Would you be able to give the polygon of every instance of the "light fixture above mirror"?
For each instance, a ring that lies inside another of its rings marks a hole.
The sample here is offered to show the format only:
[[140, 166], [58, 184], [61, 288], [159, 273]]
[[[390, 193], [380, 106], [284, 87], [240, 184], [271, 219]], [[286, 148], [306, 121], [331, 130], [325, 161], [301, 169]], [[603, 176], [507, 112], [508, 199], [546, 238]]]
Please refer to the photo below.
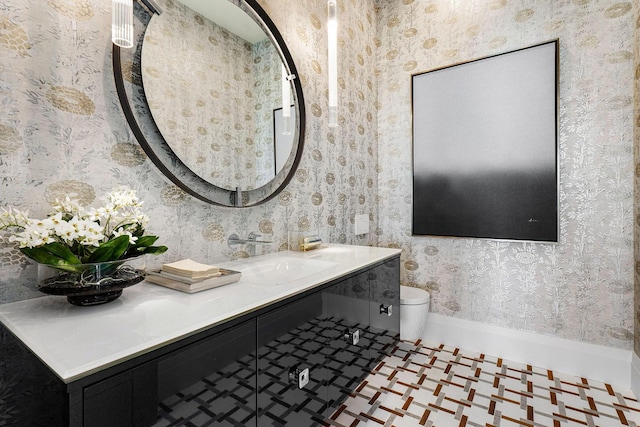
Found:
[[327, 28], [328, 50], [328, 121], [330, 127], [337, 127], [337, 39], [337, 0], [328, 0], [327, 7], [328, 11]]

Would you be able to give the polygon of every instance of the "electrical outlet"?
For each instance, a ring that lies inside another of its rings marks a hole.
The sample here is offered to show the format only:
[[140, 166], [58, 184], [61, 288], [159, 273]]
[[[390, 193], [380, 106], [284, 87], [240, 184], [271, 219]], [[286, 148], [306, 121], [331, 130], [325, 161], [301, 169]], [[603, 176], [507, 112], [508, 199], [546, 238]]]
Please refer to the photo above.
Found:
[[369, 216], [366, 214], [355, 215], [354, 235], [361, 235], [369, 233]]

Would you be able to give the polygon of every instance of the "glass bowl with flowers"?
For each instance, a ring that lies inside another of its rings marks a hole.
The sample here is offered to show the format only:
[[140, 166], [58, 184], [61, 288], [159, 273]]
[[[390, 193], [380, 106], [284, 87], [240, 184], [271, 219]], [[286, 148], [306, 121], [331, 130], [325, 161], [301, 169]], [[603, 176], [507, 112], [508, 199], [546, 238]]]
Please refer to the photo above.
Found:
[[58, 201], [45, 219], [29, 218], [28, 213], [11, 208], [0, 210], [0, 230], [12, 232], [8, 241], [17, 242], [20, 252], [38, 263], [38, 286], [41, 292], [53, 295], [65, 295], [70, 303], [81, 306], [103, 304], [117, 299], [125, 288], [141, 282], [145, 277], [144, 256], [150, 254], [156, 255], [166, 252], [167, 246], [156, 246], [157, 236], [145, 235], [145, 229], [150, 219], [142, 211], [143, 202], [138, 199], [135, 190], [120, 188], [105, 195], [105, 205], [98, 208], [86, 208], [68, 197], [62, 202]]

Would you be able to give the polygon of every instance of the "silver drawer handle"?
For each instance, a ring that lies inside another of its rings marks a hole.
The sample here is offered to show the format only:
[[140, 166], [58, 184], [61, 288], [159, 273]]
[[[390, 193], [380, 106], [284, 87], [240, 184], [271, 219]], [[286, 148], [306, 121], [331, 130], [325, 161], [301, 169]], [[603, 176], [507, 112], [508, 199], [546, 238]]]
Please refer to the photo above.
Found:
[[352, 345], [357, 345], [359, 341], [360, 337], [360, 330], [357, 330], [351, 331], [348, 329], [346, 329], [343, 335], [344, 340], [348, 343]]
[[303, 389], [310, 381], [310, 373], [308, 368], [301, 370], [297, 367], [292, 367], [289, 372], [289, 380], [290, 384], [296, 384], [299, 389]]
[[380, 307], [380, 314], [385, 314], [390, 317], [391, 315], [392, 317], [392, 305], [387, 305], [381, 304]]

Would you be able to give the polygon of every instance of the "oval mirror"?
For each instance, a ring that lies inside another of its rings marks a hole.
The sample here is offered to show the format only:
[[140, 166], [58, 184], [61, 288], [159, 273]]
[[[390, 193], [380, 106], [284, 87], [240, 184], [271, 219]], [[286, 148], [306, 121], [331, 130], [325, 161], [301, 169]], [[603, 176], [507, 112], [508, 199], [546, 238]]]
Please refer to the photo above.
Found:
[[253, 206], [269, 200], [279, 193], [290, 180], [297, 166], [303, 148], [304, 120], [304, 106], [301, 87], [293, 61], [279, 33], [264, 11], [252, 0], [241, 1], [238, 6], [227, 0], [166, 0], [156, 2], [141, 0], [143, 4], [135, 3], [135, 26], [139, 42], [135, 51], [121, 50], [114, 45], [114, 73], [119, 97], [127, 120], [140, 144], [149, 157], [172, 182], [191, 195], [210, 203], [227, 206]]

